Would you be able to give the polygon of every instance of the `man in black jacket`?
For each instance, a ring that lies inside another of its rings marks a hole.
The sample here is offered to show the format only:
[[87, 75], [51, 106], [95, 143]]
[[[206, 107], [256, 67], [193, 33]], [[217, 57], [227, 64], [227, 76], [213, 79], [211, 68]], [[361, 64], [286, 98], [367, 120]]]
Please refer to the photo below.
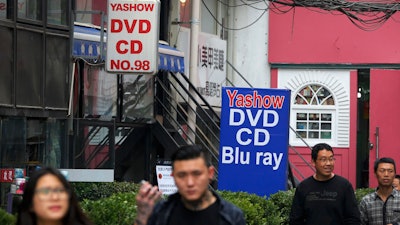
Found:
[[361, 221], [354, 190], [350, 182], [344, 178], [333, 173], [335, 161], [333, 150], [329, 144], [321, 143], [316, 145], [312, 149], [312, 163], [316, 170], [314, 175], [302, 181], [296, 189], [292, 205], [290, 216], [290, 225], [359, 225]]
[[155, 202], [160, 198], [161, 194], [156, 186], [152, 186], [150, 183], [146, 182], [142, 185], [136, 198], [137, 204], [137, 216], [135, 220], [135, 225], [180, 225], [184, 224], [199, 225], [246, 225], [242, 211], [237, 207], [218, 196], [216, 192], [210, 190], [209, 185], [214, 176], [215, 170], [213, 166], [211, 166], [206, 154], [200, 146], [193, 145], [181, 147], [172, 157], [172, 175], [178, 189], [178, 193], [171, 195], [167, 201], [160, 201], [154, 206]]

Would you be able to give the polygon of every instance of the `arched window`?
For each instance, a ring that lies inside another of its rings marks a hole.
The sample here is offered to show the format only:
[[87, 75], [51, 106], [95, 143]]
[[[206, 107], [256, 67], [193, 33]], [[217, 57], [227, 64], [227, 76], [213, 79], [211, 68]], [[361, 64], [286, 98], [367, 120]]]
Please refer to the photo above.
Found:
[[[308, 84], [299, 90], [296, 94], [295, 101], [293, 107], [293, 111], [295, 115], [296, 132], [304, 139], [328, 142], [333, 139], [333, 124], [334, 126], [333, 120], [335, 117], [335, 100], [333, 94], [325, 86], [318, 84]], [[300, 139], [297, 135], [295, 139]]]
[[335, 103], [332, 95], [330, 91], [325, 88], [321, 85], [314, 84], [312, 85], [308, 85], [299, 91], [296, 96], [296, 102], [293, 104], [310, 105], [335, 105]]
[[320, 142], [325, 142], [335, 147], [349, 147], [350, 141], [350, 70], [337, 70], [323, 69], [319, 70], [297, 69], [279, 69], [278, 74], [278, 88], [288, 89], [292, 91], [291, 100], [290, 125], [291, 129], [297, 132], [289, 132], [289, 140], [291, 145], [296, 146], [311, 146]]

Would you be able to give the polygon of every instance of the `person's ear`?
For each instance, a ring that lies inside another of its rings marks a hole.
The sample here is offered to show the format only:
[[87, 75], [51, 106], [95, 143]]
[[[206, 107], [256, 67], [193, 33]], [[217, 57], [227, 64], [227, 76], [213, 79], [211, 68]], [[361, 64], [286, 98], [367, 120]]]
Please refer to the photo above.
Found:
[[209, 177], [210, 180], [214, 179], [215, 171], [215, 167], [214, 166], [210, 166], [208, 169], [208, 173]]

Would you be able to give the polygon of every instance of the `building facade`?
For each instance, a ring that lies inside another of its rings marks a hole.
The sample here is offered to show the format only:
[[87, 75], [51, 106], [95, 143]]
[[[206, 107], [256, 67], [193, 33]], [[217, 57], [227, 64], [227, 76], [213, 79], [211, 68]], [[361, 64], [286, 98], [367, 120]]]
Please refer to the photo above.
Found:
[[[393, 145], [396, 141], [395, 129], [399, 126], [395, 115], [400, 109], [398, 105], [390, 102], [396, 91], [400, 78], [399, 63], [400, 45], [396, 38], [399, 34], [397, 18], [399, 13], [394, 14], [391, 18], [384, 22], [363, 26], [351, 21], [346, 15], [318, 10], [312, 10], [300, 7], [282, 14], [270, 12], [269, 53], [269, 62], [272, 68], [272, 87], [292, 89], [292, 97], [291, 126], [307, 143], [311, 145], [317, 142], [326, 142], [332, 145], [337, 159], [335, 165], [335, 172], [349, 179], [355, 187], [375, 187], [377, 183], [373, 171], [373, 162], [380, 157], [392, 157], [398, 161], [398, 150]], [[308, 147], [293, 131], [290, 138], [290, 145], [297, 146], [301, 156], [289, 150], [290, 160], [303, 174], [308, 175], [314, 173], [308, 167], [306, 161], [310, 160], [310, 152]], [[298, 173], [298, 179], [302, 178]]]
[[[68, 109], [69, 91], [71, 68], [71, 35], [72, 25], [71, 21], [73, 2], [68, 0], [58, 1], [34, 1], [16, 0], [14, 1], [0, 1], [0, 45], [2, 50], [0, 54], [0, 90], [0, 168], [2, 168], [2, 178], [8, 172], [7, 168], [23, 168], [27, 174], [31, 168], [43, 163], [59, 167], [65, 165], [66, 152], [64, 151], [66, 132], [66, 117]], [[5, 195], [10, 189], [11, 181], [7, 178], [0, 183], [1, 197], [1, 205], [5, 204]]]

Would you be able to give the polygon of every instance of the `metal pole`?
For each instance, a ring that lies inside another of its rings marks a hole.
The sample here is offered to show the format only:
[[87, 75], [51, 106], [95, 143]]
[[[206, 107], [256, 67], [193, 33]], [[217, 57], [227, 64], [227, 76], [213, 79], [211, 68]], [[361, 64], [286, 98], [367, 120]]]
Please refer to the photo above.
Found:
[[[198, 40], [200, 29], [200, 0], [191, 0], [191, 19], [190, 42], [189, 77], [190, 82], [195, 85], [198, 84]], [[192, 110], [196, 110], [196, 106], [193, 100], [189, 99], [188, 116], [188, 123], [189, 131], [189, 140], [193, 140], [191, 141], [195, 143], [196, 113]], [[192, 96], [195, 96], [195, 91], [191, 88], [189, 88], [189, 91]]]

